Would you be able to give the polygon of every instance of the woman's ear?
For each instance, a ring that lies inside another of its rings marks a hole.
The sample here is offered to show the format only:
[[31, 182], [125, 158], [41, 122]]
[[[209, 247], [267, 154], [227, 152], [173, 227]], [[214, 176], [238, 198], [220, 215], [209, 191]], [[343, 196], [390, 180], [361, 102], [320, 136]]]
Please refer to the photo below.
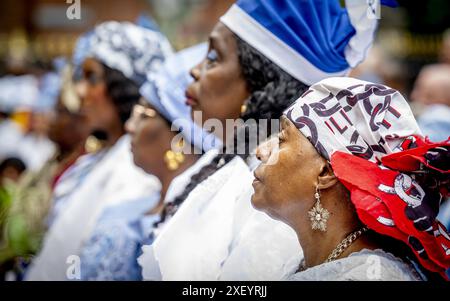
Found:
[[331, 187], [337, 184], [339, 180], [338, 179], [335, 175], [330, 164], [326, 161], [325, 160], [321, 168], [321, 171], [318, 177], [318, 183], [317, 187], [319, 190], [323, 190]]

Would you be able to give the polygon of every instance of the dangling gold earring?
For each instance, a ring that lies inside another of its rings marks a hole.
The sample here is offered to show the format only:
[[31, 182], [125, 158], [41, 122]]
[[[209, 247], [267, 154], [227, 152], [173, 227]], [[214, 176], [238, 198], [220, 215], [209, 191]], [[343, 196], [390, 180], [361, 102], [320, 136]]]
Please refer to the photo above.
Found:
[[320, 202], [320, 194], [318, 189], [316, 186], [316, 191], [314, 196], [316, 200], [315, 204], [312, 209], [309, 210], [308, 213], [311, 223], [312, 229], [315, 230], [319, 230], [323, 232], [325, 232], [327, 228], [327, 222], [329, 218], [330, 214], [328, 210], [322, 207], [321, 203]]
[[99, 139], [92, 135], [91, 135], [86, 139], [85, 144], [85, 149], [87, 153], [95, 153], [104, 148], [104, 143]]
[[[166, 164], [167, 168], [171, 171], [177, 170], [182, 163], [184, 162], [185, 158], [185, 157], [182, 151], [179, 151], [175, 152], [172, 150], [168, 150], [167, 152], [166, 150], [164, 157], [164, 161]], [[178, 143], [178, 149], [182, 149], [184, 146], [184, 139], [180, 139]]]
[[245, 113], [247, 109], [247, 105], [246, 104], [242, 104], [244, 105], [241, 105], [241, 115]]

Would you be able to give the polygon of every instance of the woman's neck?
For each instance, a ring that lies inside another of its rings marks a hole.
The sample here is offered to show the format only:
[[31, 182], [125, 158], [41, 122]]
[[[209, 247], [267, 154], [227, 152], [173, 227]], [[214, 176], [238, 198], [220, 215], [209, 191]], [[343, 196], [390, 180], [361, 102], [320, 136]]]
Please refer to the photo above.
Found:
[[65, 164], [66, 162], [70, 162], [77, 158], [78, 157], [84, 152], [84, 140], [83, 142], [76, 145], [72, 147], [66, 148], [59, 147], [59, 153], [57, 156], [56, 160], [62, 164]]
[[114, 145], [125, 133], [125, 131], [123, 126], [120, 122], [111, 126], [106, 132], [107, 136], [106, 140], [104, 144], [105, 147], [110, 147]]

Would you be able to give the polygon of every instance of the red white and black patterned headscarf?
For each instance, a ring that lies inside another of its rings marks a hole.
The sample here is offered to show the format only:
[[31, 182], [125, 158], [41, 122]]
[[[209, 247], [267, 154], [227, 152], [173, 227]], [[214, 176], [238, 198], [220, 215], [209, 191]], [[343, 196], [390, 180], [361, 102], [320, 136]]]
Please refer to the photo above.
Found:
[[450, 139], [439, 143], [433, 143], [422, 137], [418, 126], [407, 102], [399, 92], [383, 85], [371, 83], [351, 78], [330, 78], [313, 85], [284, 113], [311, 142], [322, 156], [329, 160], [336, 175], [351, 193], [351, 200], [355, 206], [360, 220], [369, 228], [379, 233], [400, 240], [409, 245], [423, 267], [445, 277], [445, 270], [450, 267], [450, 235], [443, 225], [436, 219], [440, 204], [449, 196], [450, 176]]

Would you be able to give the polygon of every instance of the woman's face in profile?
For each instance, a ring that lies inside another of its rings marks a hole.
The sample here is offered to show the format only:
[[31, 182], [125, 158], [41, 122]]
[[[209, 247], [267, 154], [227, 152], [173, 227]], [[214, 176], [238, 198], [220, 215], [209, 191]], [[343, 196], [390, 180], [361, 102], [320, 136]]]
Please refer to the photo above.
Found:
[[164, 119], [153, 107], [148, 104], [145, 100], [141, 99], [139, 103], [134, 106], [132, 114], [130, 118], [126, 123], [125, 127], [131, 138], [131, 149], [133, 156], [134, 163], [146, 172], [159, 176], [161, 168], [165, 168], [164, 163], [164, 154], [170, 147], [170, 140], [173, 135], [168, 124]]
[[292, 212], [299, 212], [300, 209], [306, 212], [313, 206], [315, 189], [320, 170], [320, 163], [324, 160], [309, 141], [295, 126], [288, 118], [282, 115], [281, 122], [281, 128], [278, 136], [274, 137], [263, 143], [257, 149], [257, 156], [261, 163], [259, 167], [254, 171], [255, 178], [253, 185], [255, 191], [252, 197], [252, 203], [254, 207], [265, 212], [275, 219], [286, 221], [286, 216]]
[[[219, 22], [213, 30], [210, 36], [209, 48], [207, 56], [203, 61], [191, 70], [191, 75], [195, 81], [187, 88], [186, 95], [187, 99], [186, 104], [192, 107], [192, 111], [202, 111], [202, 122], [211, 119], [217, 119], [222, 122], [224, 129], [226, 119], [238, 119], [241, 113], [241, 107], [250, 94], [248, 91], [246, 82], [242, 74], [238, 54], [237, 40], [234, 35], [226, 26]], [[223, 135], [218, 134], [219, 138], [224, 139]]]
[[118, 119], [119, 117], [117, 110], [108, 93], [104, 75], [105, 70], [100, 62], [92, 58], [87, 58], [83, 64], [83, 75], [81, 80], [75, 84], [77, 93], [81, 100], [81, 111], [85, 116], [91, 130], [107, 130], [111, 125], [113, 121]]

